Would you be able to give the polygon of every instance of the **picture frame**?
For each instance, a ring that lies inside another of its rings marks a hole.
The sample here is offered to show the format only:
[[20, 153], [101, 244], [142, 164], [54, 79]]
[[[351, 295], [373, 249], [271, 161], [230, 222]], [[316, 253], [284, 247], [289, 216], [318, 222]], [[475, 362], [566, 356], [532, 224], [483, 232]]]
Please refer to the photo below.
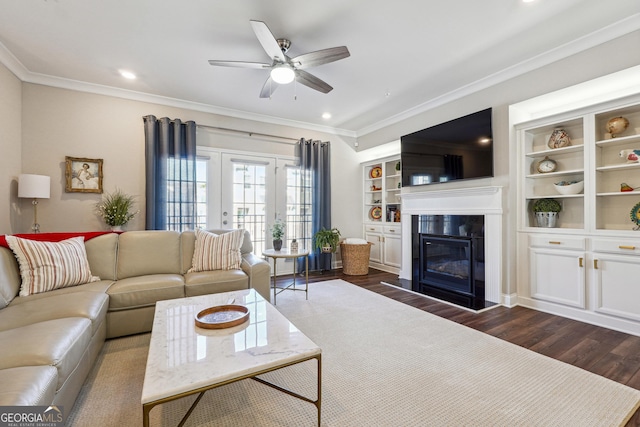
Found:
[[94, 159], [65, 156], [66, 170], [65, 174], [66, 182], [65, 192], [94, 193], [103, 193], [103, 159]]

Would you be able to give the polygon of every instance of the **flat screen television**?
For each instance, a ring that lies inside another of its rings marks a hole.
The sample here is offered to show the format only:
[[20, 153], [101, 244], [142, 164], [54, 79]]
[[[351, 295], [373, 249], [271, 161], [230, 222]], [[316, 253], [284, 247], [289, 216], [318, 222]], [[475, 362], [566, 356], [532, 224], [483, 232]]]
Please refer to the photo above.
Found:
[[418, 131], [401, 137], [402, 186], [406, 187], [442, 183], [460, 180], [493, 177], [492, 108], [484, 110]]

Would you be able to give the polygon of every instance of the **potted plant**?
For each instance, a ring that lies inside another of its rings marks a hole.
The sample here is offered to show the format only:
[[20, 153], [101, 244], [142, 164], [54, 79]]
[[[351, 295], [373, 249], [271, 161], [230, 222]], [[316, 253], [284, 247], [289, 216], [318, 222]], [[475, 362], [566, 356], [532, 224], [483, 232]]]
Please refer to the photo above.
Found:
[[104, 193], [102, 200], [97, 206], [98, 213], [104, 220], [106, 224], [110, 226], [113, 231], [121, 231], [123, 225], [127, 224], [139, 211], [132, 212], [134, 201], [134, 197], [126, 194], [117, 188], [113, 193]]
[[320, 249], [324, 253], [335, 253], [338, 247], [339, 242], [340, 238], [340, 233], [337, 228], [333, 228], [329, 230], [323, 227], [320, 231], [316, 232], [313, 238], [315, 243], [315, 248]]
[[270, 228], [270, 231], [272, 235], [273, 243], [273, 250], [280, 251], [282, 247], [282, 239], [285, 233], [286, 223], [279, 219], [278, 218]]
[[532, 207], [536, 217], [537, 225], [540, 227], [547, 227], [551, 228], [556, 226], [558, 214], [562, 208], [561, 204], [557, 200], [544, 198], [545, 199], [538, 199], [534, 202]]

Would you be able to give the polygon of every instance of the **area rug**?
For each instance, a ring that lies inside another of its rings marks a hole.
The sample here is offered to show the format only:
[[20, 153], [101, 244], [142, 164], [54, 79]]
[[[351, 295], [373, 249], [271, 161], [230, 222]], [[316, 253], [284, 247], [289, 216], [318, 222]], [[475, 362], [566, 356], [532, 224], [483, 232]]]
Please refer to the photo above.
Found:
[[[623, 385], [395, 301], [340, 280], [311, 283], [308, 301], [302, 292], [283, 292], [278, 296], [277, 307], [292, 323], [320, 346], [323, 352], [322, 426], [615, 426], [624, 425], [640, 404], [640, 392]], [[69, 417], [68, 426], [118, 426], [143, 424], [140, 398], [149, 339], [149, 334], [111, 340], [107, 342]], [[245, 380], [207, 392], [187, 422], [186, 426], [317, 426], [316, 407], [251, 380]], [[315, 399], [316, 362], [307, 362], [268, 374], [269, 380]], [[176, 426], [195, 397], [189, 397], [156, 407], [151, 412], [151, 426]]]

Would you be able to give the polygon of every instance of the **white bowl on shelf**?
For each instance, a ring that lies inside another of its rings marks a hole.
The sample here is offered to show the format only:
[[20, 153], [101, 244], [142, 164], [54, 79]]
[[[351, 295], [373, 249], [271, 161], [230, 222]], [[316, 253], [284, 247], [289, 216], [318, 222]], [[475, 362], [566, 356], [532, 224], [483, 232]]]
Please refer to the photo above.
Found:
[[566, 195], [573, 195], [581, 193], [584, 189], [584, 181], [560, 181], [562, 182], [554, 183], [554, 187], [559, 194]]

